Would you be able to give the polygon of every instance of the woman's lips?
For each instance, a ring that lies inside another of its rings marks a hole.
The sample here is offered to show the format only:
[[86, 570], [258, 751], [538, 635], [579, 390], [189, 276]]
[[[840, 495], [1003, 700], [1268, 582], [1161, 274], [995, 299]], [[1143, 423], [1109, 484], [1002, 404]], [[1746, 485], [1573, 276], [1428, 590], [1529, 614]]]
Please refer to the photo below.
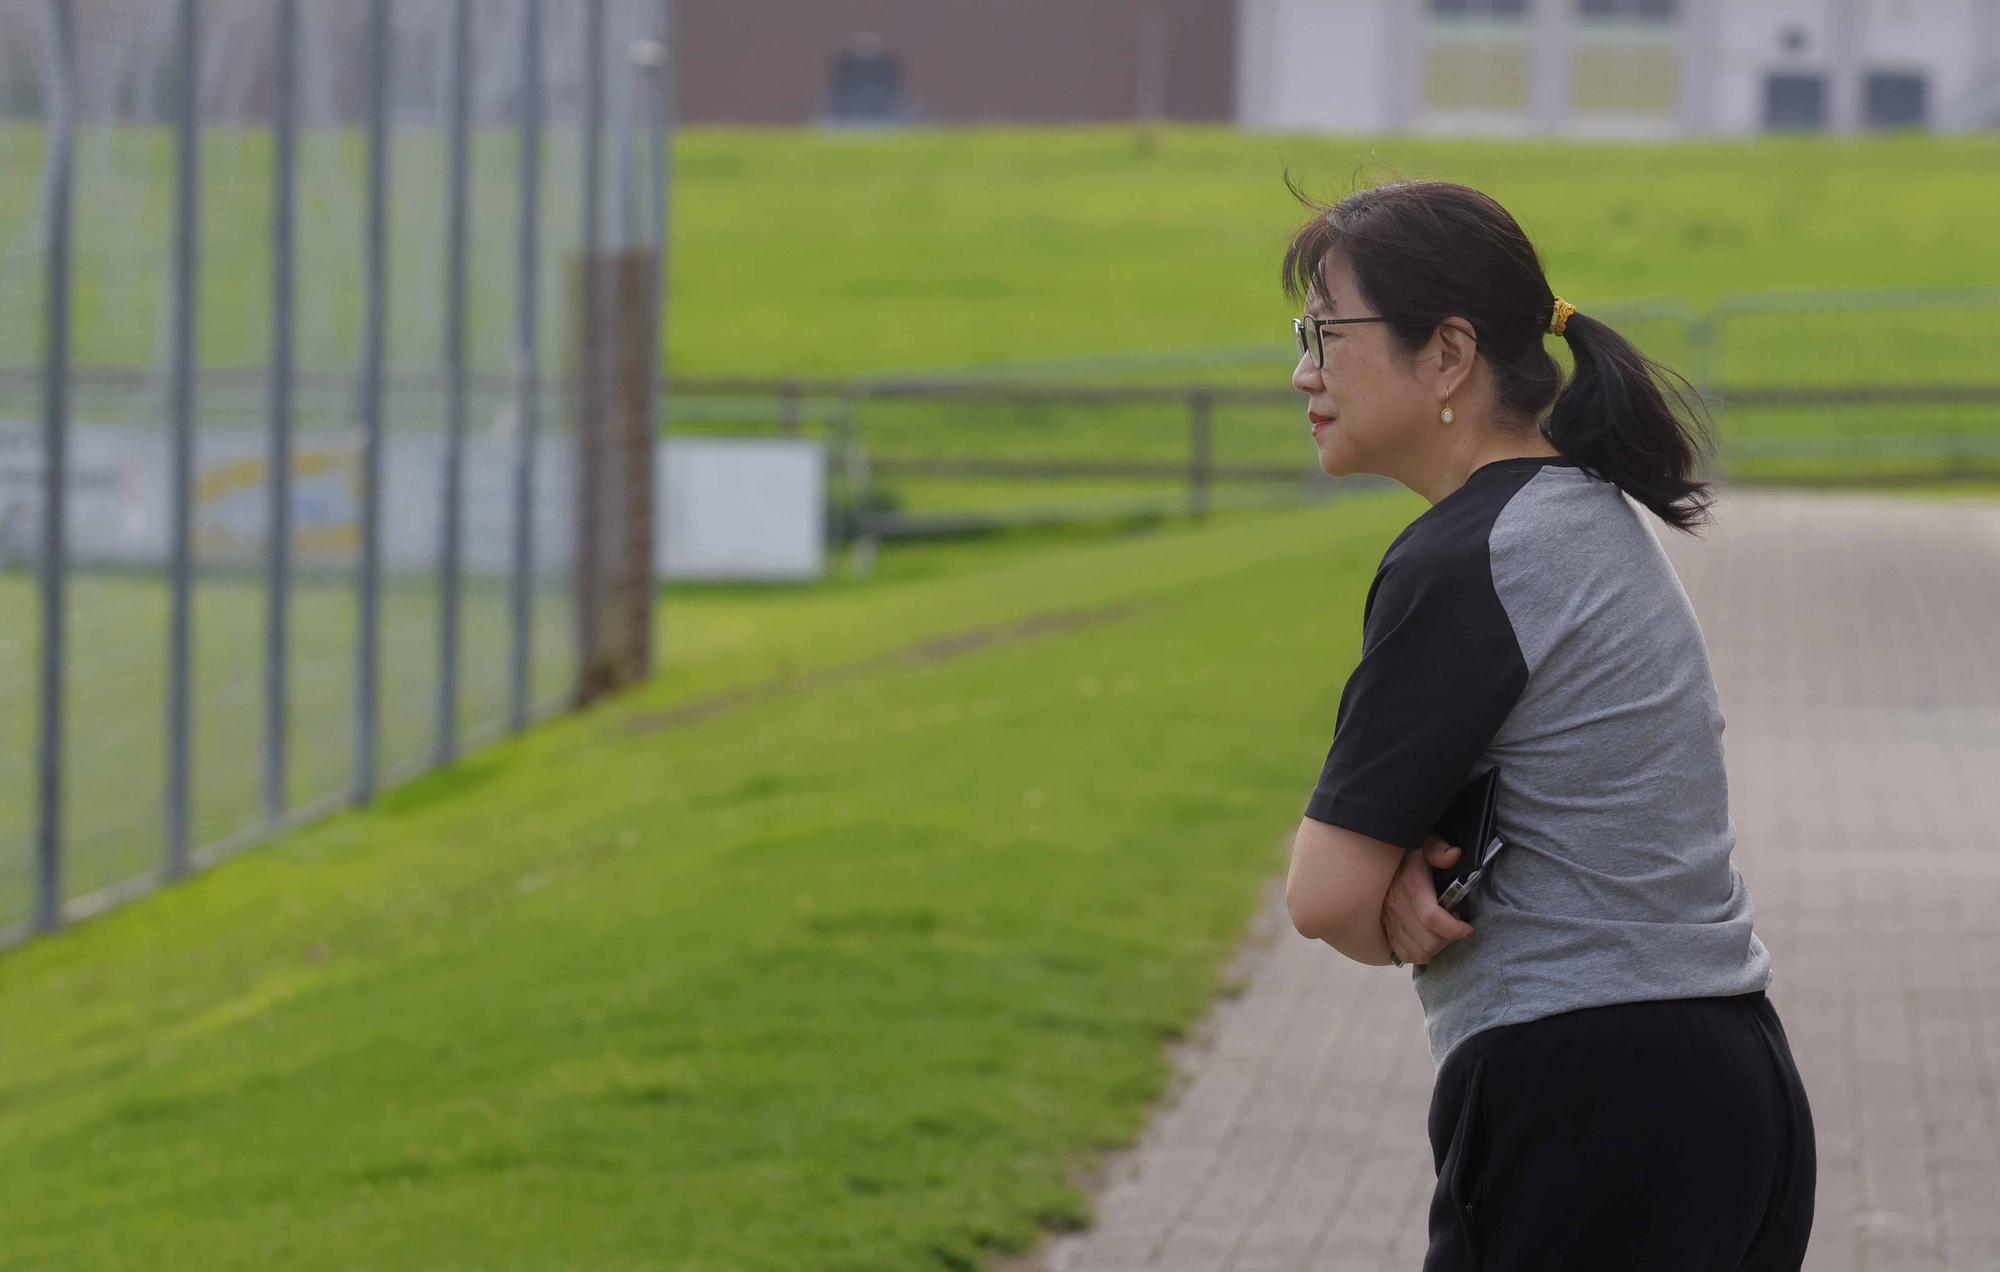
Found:
[[1321, 416], [1315, 413], [1309, 412], [1309, 419], [1311, 423], [1311, 432], [1316, 437], [1321, 429], [1331, 424], [1333, 421], [1327, 417]]

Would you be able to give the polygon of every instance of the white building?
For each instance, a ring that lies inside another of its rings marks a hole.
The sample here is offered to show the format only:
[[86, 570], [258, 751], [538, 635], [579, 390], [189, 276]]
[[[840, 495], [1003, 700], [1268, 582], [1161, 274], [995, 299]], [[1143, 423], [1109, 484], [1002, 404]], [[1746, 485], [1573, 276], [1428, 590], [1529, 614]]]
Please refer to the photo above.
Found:
[[1923, 127], [1949, 131], [2000, 126], [2000, 0], [1240, 0], [1237, 74], [1238, 120], [1251, 130], [1667, 136], [1791, 129], [1846, 131], [1883, 127]]

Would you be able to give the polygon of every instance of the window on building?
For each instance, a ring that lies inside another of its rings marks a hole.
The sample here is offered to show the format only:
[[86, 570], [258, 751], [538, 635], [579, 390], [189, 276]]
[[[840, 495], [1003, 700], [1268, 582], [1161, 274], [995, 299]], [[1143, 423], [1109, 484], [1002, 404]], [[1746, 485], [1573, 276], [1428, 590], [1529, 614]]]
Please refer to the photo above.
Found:
[[1570, 107], [1576, 114], [1669, 120], [1680, 103], [1680, 5], [1677, 0], [1577, 0], [1576, 46], [1570, 50]]
[[856, 36], [837, 52], [831, 64], [827, 116], [835, 122], [869, 123], [900, 121], [908, 115], [900, 59], [872, 32]]
[[1676, 114], [1679, 94], [1681, 52], [1677, 0], [1576, 0], [1580, 20], [1575, 29], [1570, 72], [1571, 107], [1577, 114], [1667, 120]]
[[1825, 126], [1826, 93], [1824, 77], [1818, 74], [1794, 72], [1773, 72], [1766, 75], [1764, 97], [1766, 128], [1776, 130], [1818, 130]]
[[1920, 128], [1928, 125], [1927, 83], [1922, 73], [1902, 71], [1873, 71], [1866, 76], [1864, 87], [1864, 115], [1867, 126], [1879, 128]]
[[1425, 105], [1433, 110], [1525, 112], [1530, 104], [1530, 55], [1525, 48], [1474, 48], [1434, 45], [1425, 51]]
[[1430, 12], [1434, 17], [1447, 18], [1520, 18], [1525, 16], [1527, 9], [1527, 0], [1430, 0]]
[[1530, 105], [1532, 76], [1526, 0], [1430, 0], [1431, 21], [1426, 32], [1423, 53], [1423, 105], [1426, 111], [1451, 115], [1524, 116]]
[[1675, 113], [1679, 92], [1679, 55], [1673, 48], [1622, 47], [1580, 44], [1573, 52], [1571, 75], [1571, 105], [1579, 114], [1607, 114], [1667, 118]]
[[1579, 13], [1582, 18], [1593, 21], [1675, 22], [1679, 16], [1679, 0], [1579, 0]]

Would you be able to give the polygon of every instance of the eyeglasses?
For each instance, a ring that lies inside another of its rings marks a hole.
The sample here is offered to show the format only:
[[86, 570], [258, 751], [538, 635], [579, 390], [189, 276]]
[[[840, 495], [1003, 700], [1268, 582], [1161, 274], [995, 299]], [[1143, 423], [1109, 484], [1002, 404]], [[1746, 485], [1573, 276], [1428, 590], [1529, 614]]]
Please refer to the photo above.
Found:
[[1324, 348], [1322, 327], [1329, 325], [1389, 321], [1385, 316], [1372, 316], [1326, 319], [1307, 316], [1293, 319], [1296, 344], [1300, 355], [1310, 352], [1313, 356], [1315, 367], [1324, 370]]

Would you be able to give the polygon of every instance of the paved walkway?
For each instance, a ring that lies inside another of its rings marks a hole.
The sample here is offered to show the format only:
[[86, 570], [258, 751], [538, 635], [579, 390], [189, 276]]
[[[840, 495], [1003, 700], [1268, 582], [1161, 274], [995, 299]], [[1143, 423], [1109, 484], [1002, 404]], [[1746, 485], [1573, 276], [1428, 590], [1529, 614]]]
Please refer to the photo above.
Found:
[[[1785, 1021], [1815, 1112], [1819, 1165], [1816, 1226], [1806, 1267], [1817, 1272], [2000, 1269], [2000, 897], [2000, 503], [1726, 490], [1701, 541], [1659, 528], [1705, 629], [1722, 702], [1738, 865], [1752, 891], [1758, 932], [1774, 955], [1772, 997]], [[1178, 1055], [1176, 1087], [1140, 1146], [1109, 1163], [1093, 1229], [1049, 1243], [1038, 1260], [1050, 1272], [1260, 1272], [1279, 1269], [1419, 1269], [1433, 1175], [1424, 1127], [1433, 1072], [1408, 972], [1357, 965], [1291, 931], [1281, 897], [1287, 833], [1269, 894], [1238, 964], [1248, 988], [1220, 1005]]]

